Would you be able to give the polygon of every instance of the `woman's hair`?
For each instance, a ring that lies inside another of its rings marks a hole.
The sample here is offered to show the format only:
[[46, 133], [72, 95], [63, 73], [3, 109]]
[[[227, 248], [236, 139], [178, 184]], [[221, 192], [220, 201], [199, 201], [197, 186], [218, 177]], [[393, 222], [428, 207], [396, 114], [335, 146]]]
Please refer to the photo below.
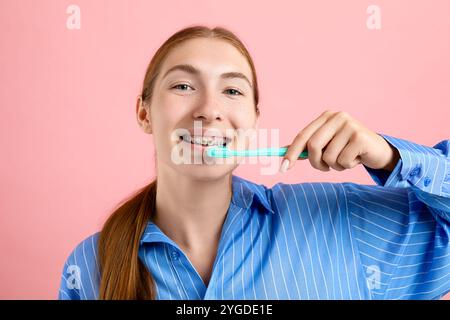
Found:
[[[105, 223], [99, 237], [98, 244], [99, 270], [101, 275], [99, 293], [99, 299], [155, 299], [157, 295], [155, 284], [151, 274], [140, 259], [138, 254], [140, 245], [140, 240], [149, 221], [155, 209], [156, 199], [157, 179], [140, 189], [127, 199], [123, 200]], [[154, 55], [147, 68], [143, 83], [141, 95], [143, 103], [151, 103], [154, 85], [164, 60], [170, 51], [178, 45], [190, 39], [201, 38], [220, 39], [228, 42], [238, 49], [247, 60], [252, 70], [253, 90], [256, 114], [259, 114], [258, 103], [259, 99], [255, 67], [251, 57], [244, 45], [233, 33], [223, 27], [217, 27], [213, 29], [203, 26], [194, 26], [180, 30], [164, 42]]]

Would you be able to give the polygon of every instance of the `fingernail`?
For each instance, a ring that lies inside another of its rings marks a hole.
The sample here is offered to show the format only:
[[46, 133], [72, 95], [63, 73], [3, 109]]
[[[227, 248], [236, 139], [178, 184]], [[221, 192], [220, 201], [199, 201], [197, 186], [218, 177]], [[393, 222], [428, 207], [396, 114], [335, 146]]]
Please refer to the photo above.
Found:
[[280, 167], [280, 172], [282, 173], [286, 172], [289, 166], [290, 161], [288, 159], [284, 159], [282, 162], [281, 166]]

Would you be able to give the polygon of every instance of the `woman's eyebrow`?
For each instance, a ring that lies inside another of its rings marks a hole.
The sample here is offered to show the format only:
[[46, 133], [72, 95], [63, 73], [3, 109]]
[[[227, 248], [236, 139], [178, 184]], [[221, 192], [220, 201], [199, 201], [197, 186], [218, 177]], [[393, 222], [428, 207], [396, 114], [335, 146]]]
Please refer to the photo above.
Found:
[[238, 78], [242, 79], [246, 81], [250, 87], [251, 89], [252, 87], [251, 82], [249, 80], [245, 75], [239, 72], [226, 72], [228, 73], [223, 73], [221, 76], [222, 79], [237, 78]]
[[[199, 75], [201, 73], [200, 70], [191, 65], [187, 64], [179, 64], [181, 65], [176, 65], [170, 68], [164, 75], [162, 79], [163, 79], [170, 73], [178, 70], [181, 71], [195, 75]], [[251, 83], [249, 80], [243, 73], [237, 72], [226, 72], [228, 73], [224, 73], [219, 76], [223, 79], [238, 78], [245, 80], [249, 85], [251, 89], [252, 87]]]
[[164, 75], [162, 79], [164, 79], [168, 74], [177, 70], [183, 71], [188, 73], [196, 75], [200, 74], [200, 72], [198, 69], [191, 65], [187, 64], [183, 64], [179, 65], [176, 65], [170, 68]]

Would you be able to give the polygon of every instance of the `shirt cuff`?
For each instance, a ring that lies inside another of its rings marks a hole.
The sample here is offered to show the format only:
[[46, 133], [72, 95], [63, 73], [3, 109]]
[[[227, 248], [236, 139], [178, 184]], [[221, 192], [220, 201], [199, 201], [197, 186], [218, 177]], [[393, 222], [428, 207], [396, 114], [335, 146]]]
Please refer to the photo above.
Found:
[[382, 134], [378, 134], [399, 151], [400, 158], [392, 172], [381, 169], [374, 169], [364, 166], [372, 178], [378, 185], [390, 187], [408, 187], [413, 186], [425, 192], [440, 196], [448, 197], [450, 192], [450, 174], [448, 171], [450, 168], [448, 156], [448, 147], [450, 143], [444, 141], [435, 146], [443, 146], [443, 150], [421, 145], [405, 140]]

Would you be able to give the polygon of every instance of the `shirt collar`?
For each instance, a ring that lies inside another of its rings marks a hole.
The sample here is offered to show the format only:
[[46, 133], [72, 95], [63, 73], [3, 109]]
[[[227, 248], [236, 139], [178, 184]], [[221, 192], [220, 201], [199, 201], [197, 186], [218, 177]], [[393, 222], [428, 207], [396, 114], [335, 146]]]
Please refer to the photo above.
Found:
[[250, 181], [234, 175], [232, 175], [232, 192], [233, 194], [231, 202], [236, 205], [242, 208], [247, 209], [253, 205], [261, 205], [265, 208], [264, 213], [269, 212], [273, 214], [275, 213], [271, 206], [266, 192], [267, 188], [263, 185], [259, 185], [254, 183]]
[[[262, 212], [266, 214], [269, 213], [275, 214], [275, 213], [271, 206], [266, 192], [267, 188], [263, 185], [256, 184], [250, 181], [234, 175], [232, 175], [232, 196], [231, 203], [241, 208], [248, 209], [252, 206], [262, 206], [263, 208]], [[174, 242], [164, 234], [156, 224], [151, 221], [150, 220], [147, 226], [140, 241], [141, 243], [148, 242], [164, 242], [177, 246]]]

